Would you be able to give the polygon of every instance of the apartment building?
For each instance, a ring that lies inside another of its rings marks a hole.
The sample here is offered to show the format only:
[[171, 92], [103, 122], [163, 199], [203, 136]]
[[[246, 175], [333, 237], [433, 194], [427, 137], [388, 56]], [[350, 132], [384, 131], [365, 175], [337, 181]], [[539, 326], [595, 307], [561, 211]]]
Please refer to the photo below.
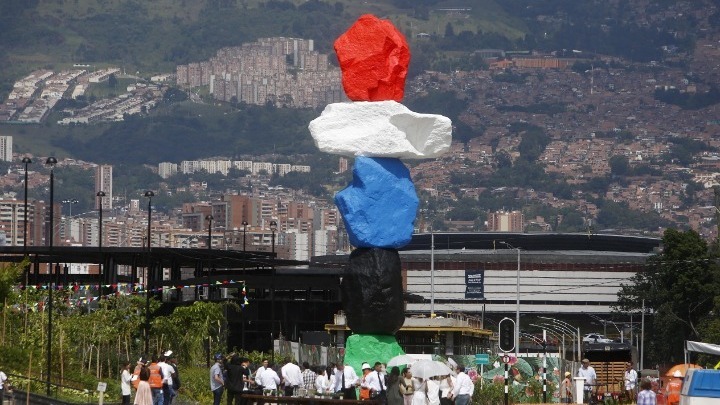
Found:
[[0, 161], [12, 162], [13, 158], [13, 136], [0, 136]]
[[524, 220], [522, 212], [518, 211], [507, 212], [503, 211], [493, 212], [488, 214], [487, 230], [493, 232], [523, 232]]
[[97, 198], [95, 202], [95, 209], [101, 209], [107, 211], [112, 210], [113, 188], [113, 184], [112, 180], [113, 174], [113, 165], [98, 165], [95, 170], [95, 188], [98, 192], [103, 191], [106, 196]]

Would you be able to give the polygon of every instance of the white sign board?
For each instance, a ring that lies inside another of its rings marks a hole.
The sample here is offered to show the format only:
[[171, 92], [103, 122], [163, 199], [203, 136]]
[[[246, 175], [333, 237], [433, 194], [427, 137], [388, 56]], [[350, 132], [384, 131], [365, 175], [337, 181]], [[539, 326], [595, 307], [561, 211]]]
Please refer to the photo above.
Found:
[[97, 389], [95, 389], [99, 392], [105, 392], [107, 387], [107, 383], [105, 382], [98, 382]]

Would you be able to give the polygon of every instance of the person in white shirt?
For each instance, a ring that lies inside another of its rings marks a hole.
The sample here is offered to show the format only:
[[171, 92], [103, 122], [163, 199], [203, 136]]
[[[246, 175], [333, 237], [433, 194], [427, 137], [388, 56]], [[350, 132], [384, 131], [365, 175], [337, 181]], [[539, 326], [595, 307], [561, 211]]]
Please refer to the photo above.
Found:
[[453, 396], [455, 399], [455, 405], [465, 405], [469, 404], [473, 394], [474, 390], [474, 385], [472, 381], [469, 376], [465, 373], [465, 369], [464, 365], [458, 365], [458, 373], [456, 377], [456, 381], [455, 386], [453, 392]]
[[335, 383], [332, 387], [334, 392], [343, 392], [343, 399], [350, 399], [354, 400], [357, 399], [356, 388], [359, 384], [359, 379], [354, 369], [349, 365], [344, 364], [343, 362], [339, 362], [335, 374]]
[[315, 384], [316, 393], [319, 395], [324, 395], [330, 391], [330, 381], [327, 375], [327, 370], [323, 367], [317, 369], [318, 372]]
[[255, 378], [255, 382], [258, 387], [258, 388], [262, 390], [262, 385], [260, 381], [260, 376], [264, 370], [268, 367], [269, 362], [267, 358], [262, 360], [262, 365], [256, 370], [254, 378]]
[[163, 405], [171, 405], [173, 399], [175, 395], [173, 387], [173, 380], [174, 368], [170, 364], [166, 362], [168, 355], [173, 353], [170, 351], [168, 351], [161, 355], [157, 364], [160, 369], [162, 377]]
[[585, 403], [589, 402], [592, 392], [592, 387], [595, 386], [597, 377], [594, 368], [590, 365], [590, 361], [587, 359], [582, 359], [582, 367], [578, 371], [578, 377], [585, 378], [584, 387], [584, 395]]
[[439, 392], [440, 394], [439, 382], [434, 378], [430, 378], [425, 381], [426, 385], [426, 396], [428, 405], [440, 405], [440, 399]]
[[293, 396], [295, 389], [304, 387], [302, 372], [300, 368], [297, 364], [295, 360], [294, 360], [284, 365], [281, 369], [281, 374], [286, 396]]
[[384, 374], [382, 372], [382, 363], [376, 362], [374, 365], [374, 371], [369, 372], [364, 379], [364, 383], [361, 383], [361, 386], [370, 390], [370, 397], [376, 399], [384, 403], [385, 401], [387, 390]]
[[131, 391], [131, 382], [132, 376], [130, 372], [129, 373], [130, 367], [130, 362], [124, 362], [121, 374], [121, 383], [122, 405], [130, 405], [131, 396], [132, 392]]
[[453, 375], [443, 376], [443, 377], [440, 381], [440, 390], [441, 392], [440, 401], [442, 405], [453, 405], [453, 391], [456, 384], [456, 379]]
[[265, 390], [276, 390], [281, 381], [280, 378], [275, 370], [271, 368], [270, 364], [268, 363], [265, 369], [260, 374], [257, 378], [259, 378], [259, 383], [263, 388]]
[[635, 402], [636, 393], [637, 375], [637, 371], [632, 368], [632, 362], [628, 362], [626, 365], [626, 369], [624, 375], [624, 384], [627, 397], [631, 402]]

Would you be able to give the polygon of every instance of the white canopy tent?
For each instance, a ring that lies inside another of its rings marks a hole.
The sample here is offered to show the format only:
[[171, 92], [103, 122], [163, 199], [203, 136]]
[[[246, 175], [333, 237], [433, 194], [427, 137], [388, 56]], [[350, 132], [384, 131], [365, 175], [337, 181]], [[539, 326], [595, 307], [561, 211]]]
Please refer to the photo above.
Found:
[[685, 363], [689, 363], [688, 352], [696, 352], [716, 355], [720, 356], [720, 345], [713, 344], [701, 342], [690, 341], [686, 341], [685, 352]]

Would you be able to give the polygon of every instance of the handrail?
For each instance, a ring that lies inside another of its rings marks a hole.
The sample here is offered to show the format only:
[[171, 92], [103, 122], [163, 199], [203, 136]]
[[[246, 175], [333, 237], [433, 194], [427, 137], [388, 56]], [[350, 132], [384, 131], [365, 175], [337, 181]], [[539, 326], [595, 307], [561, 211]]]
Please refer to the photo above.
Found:
[[[83, 387], [73, 386], [50, 382], [49, 384], [55, 388], [52, 390], [55, 394], [55, 399], [57, 399], [58, 388], [61, 388], [80, 391], [84, 391], [87, 395], [87, 399], [85, 403], [91, 403], [90, 399], [94, 394], [95, 391], [93, 386], [81, 381], [64, 378], [63, 380], [79, 383], [79, 385], [83, 385]], [[37, 382], [47, 386], [48, 382], [47, 379], [42, 379], [15, 374], [7, 373], [8, 378], [10, 381], [10, 386], [21, 392], [27, 392], [21, 389], [24, 384], [17, 383], [14, 381], [22, 381], [26, 382], [28, 381]], [[47, 397], [47, 396], [39, 393], [28, 391], [30, 394], [42, 397]]]

